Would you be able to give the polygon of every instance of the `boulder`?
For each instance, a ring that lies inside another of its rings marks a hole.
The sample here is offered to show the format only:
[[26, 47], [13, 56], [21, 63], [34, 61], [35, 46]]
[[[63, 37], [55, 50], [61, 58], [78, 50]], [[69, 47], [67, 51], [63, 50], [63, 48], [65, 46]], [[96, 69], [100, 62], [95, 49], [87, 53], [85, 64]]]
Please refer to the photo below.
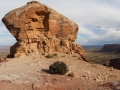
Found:
[[2, 20], [6, 27], [9, 31], [16, 39], [17, 42], [10, 48], [10, 55], [7, 56], [15, 57], [19, 57], [25, 55], [31, 55], [31, 53], [37, 54], [44, 53], [60, 52], [63, 53], [77, 53], [81, 55], [84, 55], [84, 51], [80, 45], [75, 43], [75, 41], [77, 37], [78, 32], [78, 28], [79, 28], [77, 24], [61, 14], [47, 6], [36, 1], [33, 1], [29, 2], [25, 5], [19, 8], [17, 8], [11, 11], [5, 15], [2, 19]]
[[120, 58], [114, 58], [116, 59], [111, 59], [109, 65], [109, 66], [120, 70]]

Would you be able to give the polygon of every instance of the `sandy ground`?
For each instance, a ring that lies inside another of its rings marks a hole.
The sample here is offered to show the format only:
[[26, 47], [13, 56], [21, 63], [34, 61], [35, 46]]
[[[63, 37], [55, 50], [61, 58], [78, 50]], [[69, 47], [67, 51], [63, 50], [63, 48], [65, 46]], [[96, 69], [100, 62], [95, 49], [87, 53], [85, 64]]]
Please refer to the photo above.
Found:
[[102, 64], [109, 63], [110, 59], [119, 58], [120, 58], [120, 53], [108, 52], [103, 52], [99, 51], [103, 48], [101, 47], [86, 47], [88, 48], [84, 48], [85, 52], [85, 54], [89, 60], [91, 64], [92, 63]]
[[[9, 59], [7, 57], [7, 61], [2, 63], [0, 63], [0, 90], [120, 90], [120, 86], [110, 88], [110, 85], [109, 85], [105, 83], [111, 82], [115, 85], [114, 86], [118, 85], [120, 80], [120, 70], [117, 70], [109, 67], [105, 67], [101, 65], [95, 64], [90, 64], [90, 63], [77, 59], [80, 57], [77, 55], [71, 55], [59, 53], [57, 53], [57, 56], [53, 58], [47, 58], [43, 55], [33, 55], [25, 57]], [[46, 72], [48, 69], [50, 64], [51, 64], [56, 61], [64, 61], [67, 65], [69, 69], [69, 72], [65, 75], [53, 75]], [[74, 78], [66, 76], [71, 73], [72, 71], [74, 74]], [[52, 86], [63, 88], [61, 89], [50, 89], [50, 87], [54, 87]], [[47, 88], [48, 89], [40, 89], [43, 86]], [[36, 89], [36, 87], [39, 88], [39, 89]], [[41, 87], [39, 86], [42, 85]]]

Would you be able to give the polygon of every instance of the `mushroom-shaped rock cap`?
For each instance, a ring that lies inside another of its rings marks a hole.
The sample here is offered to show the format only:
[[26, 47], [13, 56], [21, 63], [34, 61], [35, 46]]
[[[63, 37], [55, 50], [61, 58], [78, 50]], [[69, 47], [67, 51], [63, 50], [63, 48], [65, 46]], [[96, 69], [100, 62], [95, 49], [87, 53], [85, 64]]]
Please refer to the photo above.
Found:
[[33, 2], [28, 2], [27, 5], [21, 7], [13, 10], [8, 13], [4, 16], [2, 20], [4, 24], [5, 24], [7, 28], [17, 40], [25, 39], [30, 38], [37, 38], [42, 35], [48, 36], [54, 36], [62, 39], [63, 38], [70, 39], [68, 40], [75, 41], [77, 35], [78, 29], [78, 25], [76, 24], [72, 21], [67, 18], [56, 11], [47, 6], [36, 1], [31, 1]]

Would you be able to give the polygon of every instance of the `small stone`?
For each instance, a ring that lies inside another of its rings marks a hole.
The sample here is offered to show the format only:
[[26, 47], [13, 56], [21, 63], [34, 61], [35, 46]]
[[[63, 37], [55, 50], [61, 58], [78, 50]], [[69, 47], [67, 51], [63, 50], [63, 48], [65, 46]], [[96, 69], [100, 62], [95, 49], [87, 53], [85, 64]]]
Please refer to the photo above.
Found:
[[114, 68], [112, 67], [109, 68], [110, 71], [114, 71]]
[[96, 78], [92, 79], [96, 81], [97, 79]]
[[45, 86], [40, 83], [37, 83], [33, 84], [32, 88], [34, 89], [32, 90], [47, 90]]
[[88, 77], [84, 75], [84, 76], [81, 77]]
[[73, 72], [69, 74], [66, 76], [73, 78], [75, 76]]
[[45, 83], [42, 85], [49, 86], [49, 83]]
[[101, 74], [99, 74], [97, 75], [101, 77]]

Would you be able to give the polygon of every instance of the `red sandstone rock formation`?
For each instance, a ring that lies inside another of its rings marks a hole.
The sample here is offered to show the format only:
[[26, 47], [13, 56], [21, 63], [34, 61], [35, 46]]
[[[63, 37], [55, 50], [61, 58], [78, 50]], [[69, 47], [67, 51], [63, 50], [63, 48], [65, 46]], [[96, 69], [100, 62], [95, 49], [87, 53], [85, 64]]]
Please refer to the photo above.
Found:
[[80, 55], [84, 55], [84, 51], [80, 45], [75, 43], [74, 42], [77, 36], [78, 30], [78, 25], [74, 22], [70, 20], [56, 11], [47, 6], [36, 1], [31, 1], [33, 2], [28, 2], [27, 5], [21, 7], [13, 10], [8, 13], [4, 16], [2, 20], [5, 25], [12, 35], [16, 38], [17, 42], [10, 48], [10, 56], [19, 57], [23, 55], [28, 55], [31, 53], [42, 53], [44, 52], [49, 53], [54, 52], [73, 53], [79, 53]]

